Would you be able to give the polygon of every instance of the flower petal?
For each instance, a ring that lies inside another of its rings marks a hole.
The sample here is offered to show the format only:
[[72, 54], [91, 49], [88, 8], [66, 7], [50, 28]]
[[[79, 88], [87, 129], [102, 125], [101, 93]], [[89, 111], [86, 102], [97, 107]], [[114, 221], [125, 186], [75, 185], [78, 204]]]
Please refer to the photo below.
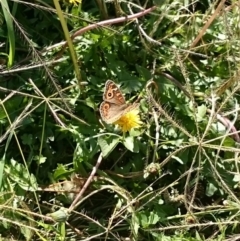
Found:
[[124, 132], [130, 131], [133, 128], [137, 128], [141, 127], [142, 123], [139, 116], [139, 111], [138, 109], [134, 109], [127, 113], [114, 123], [115, 124], [117, 124], [121, 129]]

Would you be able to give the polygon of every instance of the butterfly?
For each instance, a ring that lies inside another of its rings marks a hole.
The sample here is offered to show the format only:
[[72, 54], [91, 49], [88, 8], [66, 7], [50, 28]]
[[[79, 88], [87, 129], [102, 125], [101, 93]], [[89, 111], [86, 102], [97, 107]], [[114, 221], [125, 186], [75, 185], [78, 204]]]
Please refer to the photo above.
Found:
[[138, 103], [128, 104], [127, 104], [123, 95], [121, 91], [117, 85], [112, 81], [111, 80], [107, 80], [105, 84], [105, 89], [103, 95], [103, 101], [100, 106], [100, 111], [101, 117], [106, 124], [111, 124], [117, 121], [118, 120], [127, 113], [134, 109], [138, 108], [139, 104]]

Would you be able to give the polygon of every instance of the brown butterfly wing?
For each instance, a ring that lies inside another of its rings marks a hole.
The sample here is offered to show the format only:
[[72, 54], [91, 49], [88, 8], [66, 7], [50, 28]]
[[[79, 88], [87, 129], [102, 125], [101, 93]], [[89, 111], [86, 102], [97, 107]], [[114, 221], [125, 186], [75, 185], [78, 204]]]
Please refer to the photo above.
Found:
[[115, 104], [104, 101], [103, 101], [100, 106], [100, 113], [103, 120], [108, 124], [109, 124], [113, 123], [119, 119], [128, 112], [139, 107], [139, 105], [140, 104], [136, 103], [130, 105], [126, 104], [120, 106]]
[[122, 93], [119, 88], [113, 81], [109, 80], [108, 80], [105, 85], [105, 90], [103, 95], [103, 99], [108, 102], [118, 105], [124, 105], [125, 103], [125, 99]]
[[116, 104], [104, 101], [103, 101], [100, 106], [100, 113], [102, 118], [106, 123], [110, 124], [118, 120], [123, 114], [125, 110], [126, 108], [127, 110], [128, 106], [127, 104], [121, 105], [116, 105]]

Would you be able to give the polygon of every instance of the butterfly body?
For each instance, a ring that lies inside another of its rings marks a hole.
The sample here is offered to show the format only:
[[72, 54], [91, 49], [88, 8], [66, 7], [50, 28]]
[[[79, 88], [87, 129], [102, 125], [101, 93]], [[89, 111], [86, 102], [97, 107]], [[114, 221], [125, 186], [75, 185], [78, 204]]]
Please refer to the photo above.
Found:
[[113, 123], [119, 119], [128, 112], [138, 107], [138, 104], [136, 103], [131, 104], [127, 104], [123, 95], [119, 88], [113, 81], [109, 80], [108, 80], [105, 85], [105, 90], [103, 96], [103, 101], [100, 106], [100, 113], [103, 120], [104, 121], [108, 124], [112, 124]]

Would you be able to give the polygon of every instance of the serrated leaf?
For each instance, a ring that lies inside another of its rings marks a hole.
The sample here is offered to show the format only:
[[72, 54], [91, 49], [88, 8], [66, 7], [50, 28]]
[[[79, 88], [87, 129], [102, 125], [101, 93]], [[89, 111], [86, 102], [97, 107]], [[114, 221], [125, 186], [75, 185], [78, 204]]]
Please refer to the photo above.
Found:
[[11, 161], [10, 165], [6, 165], [5, 170], [5, 171], [8, 175], [8, 177], [18, 184], [23, 190], [32, 191], [36, 191], [38, 187], [38, 185], [36, 179], [34, 175], [29, 173], [26, 169], [24, 165], [15, 161], [14, 159], [11, 159]]
[[152, 74], [151, 73], [149, 70], [149, 69], [143, 67], [139, 65], [136, 65], [136, 68], [139, 74], [145, 78], [146, 80], [150, 79]]

